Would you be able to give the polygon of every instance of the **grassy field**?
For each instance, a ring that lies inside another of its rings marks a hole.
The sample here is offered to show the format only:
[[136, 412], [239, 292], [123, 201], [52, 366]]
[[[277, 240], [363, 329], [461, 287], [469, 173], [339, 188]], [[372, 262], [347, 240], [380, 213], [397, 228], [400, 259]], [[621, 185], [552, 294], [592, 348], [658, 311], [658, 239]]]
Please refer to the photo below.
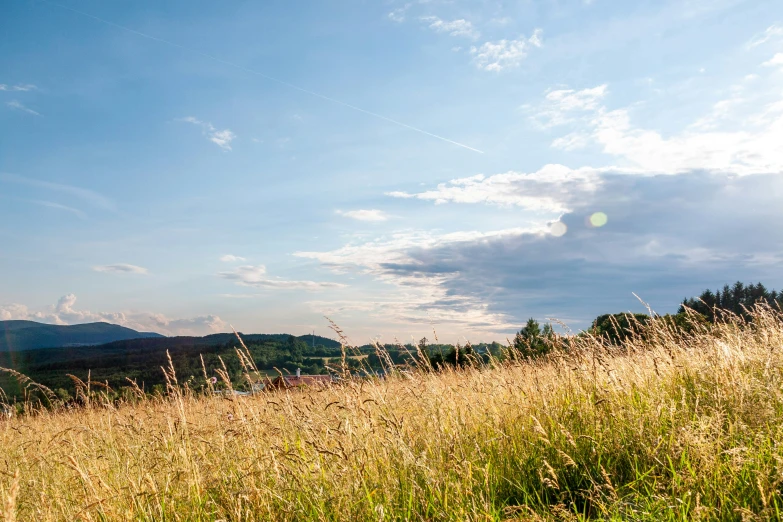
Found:
[[644, 336], [613, 349], [585, 336], [567, 353], [558, 353], [534, 362], [513, 362], [440, 373], [421, 371], [396, 374], [383, 381], [355, 380], [332, 388], [241, 397], [200, 398], [178, 388], [172, 397], [121, 406], [99, 406], [74, 412], [47, 412], [0, 422], [0, 509], [5, 520], [580, 520], [783, 520], [783, 317], [761, 309], [749, 325], [724, 324], [684, 334], [653, 323]]

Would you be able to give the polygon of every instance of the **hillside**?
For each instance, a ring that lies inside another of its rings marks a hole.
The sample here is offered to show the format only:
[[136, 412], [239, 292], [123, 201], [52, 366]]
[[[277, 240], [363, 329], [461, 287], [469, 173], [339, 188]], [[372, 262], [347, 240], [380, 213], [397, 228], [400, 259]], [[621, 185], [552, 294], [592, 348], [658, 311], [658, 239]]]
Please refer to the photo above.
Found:
[[54, 347], [97, 345], [116, 341], [140, 338], [164, 337], [160, 334], [148, 332], [139, 332], [132, 329], [110, 323], [100, 322], [72, 325], [56, 325], [40, 323], [32, 321], [11, 320], [9, 321], [0, 321], [0, 351], [23, 351]]
[[[15, 351], [0, 351], [0, 391], [12, 397], [21, 396], [22, 391], [13, 375], [1, 369], [6, 368], [19, 372], [52, 389], [63, 389], [74, 392], [70, 374], [86, 380], [89, 375], [92, 380], [108, 384], [115, 388], [129, 385], [127, 379], [132, 379], [149, 391], [166, 383], [161, 367], [167, 365], [170, 357], [174, 362], [177, 370], [187, 377], [203, 375], [202, 360], [211, 368], [218, 368], [224, 364], [232, 376], [238, 375], [241, 366], [235, 350], [239, 344], [234, 334], [223, 333], [199, 337], [149, 337], [121, 340], [99, 345], [66, 346]], [[307, 335], [296, 337], [286, 334], [240, 334], [259, 368], [273, 372], [275, 368], [292, 371], [299, 367], [310, 373], [324, 373], [324, 358], [339, 356], [340, 343], [325, 337]]]

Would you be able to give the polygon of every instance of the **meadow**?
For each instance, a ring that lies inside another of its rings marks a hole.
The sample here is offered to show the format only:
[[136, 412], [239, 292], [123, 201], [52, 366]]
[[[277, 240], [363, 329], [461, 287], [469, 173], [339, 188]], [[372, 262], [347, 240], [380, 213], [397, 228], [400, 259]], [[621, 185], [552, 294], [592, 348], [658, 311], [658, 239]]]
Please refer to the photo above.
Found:
[[202, 395], [177, 382], [175, 368], [168, 369], [168, 395], [118, 404], [101, 400], [100, 392], [89, 395], [90, 405], [74, 411], [44, 410], [0, 421], [0, 520], [110, 520], [186, 521], [292, 520], [783, 520], [783, 315], [760, 305], [745, 319], [736, 317], [683, 330], [669, 322], [654, 319], [618, 346], [588, 334], [562, 340], [548, 355], [532, 360], [508, 354], [504, 359], [433, 371], [424, 358], [419, 366], [406, 369], [390, 367], [386, 378], [347, 378], [332, 387], [231, 397]]

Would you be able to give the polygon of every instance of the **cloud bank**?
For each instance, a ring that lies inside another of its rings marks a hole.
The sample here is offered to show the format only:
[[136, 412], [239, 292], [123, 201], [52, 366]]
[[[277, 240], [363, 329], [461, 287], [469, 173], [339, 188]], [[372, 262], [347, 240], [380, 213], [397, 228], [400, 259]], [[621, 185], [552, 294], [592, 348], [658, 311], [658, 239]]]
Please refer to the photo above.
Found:
[[168, 335], [204, 335], [217, 332], [226, 331], [227, 325], [220, 317], [213, 315], [206, 315], [189, 318], [183, 318], [171, 319], [160, 313], [132, 311], [120, 312], [93, 312], [76, 308], [77, 297], [73, 294], [67, 294], [59, 299], [56, 305], [39, 310], [32, 310], [25, 305], [19, 304], [0, 305], [0, 320], [28, 320], [52, 324], [67, 325], [94, 322], [107, 322], [124, 326], [139, 331], [152, 331]]
[[633, 123], [631, 108], [610, 109], [606, 104], [610, 92], [606, 84], [580, 89], [557, 88], [546, 92], [540, 105], [526, 108], [539, 128], [568, 130], [551, 144], [556, 148], [594, 147], [606, 154], [614, 166], [574, 168], [553, 163], [533, 172], [514, 171], [458, 178], [421, 191], [392, 191], [386, 195], [440, 205], [484, 205], [525, 210], [546, 217], [529, 227], [460, 232], [406, 231], [324, 252], [297, 252], [297, 256], [314, 259], [336, 273], [348, 273], [397, 287], [382, 303], [368, 295], [369, 303], [335, 302], [331, 308], [346, 313], [359, 312], [405, 324], [458, 323], [477, 337], [510, 334], [530, 316], [561, 319], [575, 328], [586, 327], [598, 313], [645, 310], [631, 292], [636, 292], [661, 312], [674, 312], [682, 299], [736, 280], [761, 281], [778, 288], [783, 287], [783, 229], [775, 225], [783, 221], [783, 108], [780, 92], [742, 110], [742, 119], [735, 118], [734, 106], [745, 103], [742, 84], [732, 89], [732, 97], [715, 104], [710, 113], [685, 129], [668, 135]]

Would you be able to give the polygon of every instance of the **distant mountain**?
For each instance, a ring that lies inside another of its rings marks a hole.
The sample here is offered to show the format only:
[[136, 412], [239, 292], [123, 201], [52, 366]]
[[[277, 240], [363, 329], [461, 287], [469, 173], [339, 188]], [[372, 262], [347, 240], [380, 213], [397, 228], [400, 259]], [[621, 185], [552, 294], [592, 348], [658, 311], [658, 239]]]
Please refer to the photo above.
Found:
[[[24, 397], [26, 388], [12, 372], [4, 372], [3, 368], [14, 370], [54, 390], [63, 389], [76, 393], [70, 375], [110, 385], [115, 390], [128, 385], [127, 379], [132, 379], [148, 392], [156, 385], [165, 386], [166, 378], [160, 367], [168, 367], [171, 360], [179, 377], [185, 382], [203, 379], [204, 368], [213, 376], [216, 368], [224, 368], [235, 382], [241, 382], [242, 367], [237, 354], [238, 340], [233, 333], [212, 334], [202, 337], [183, 336], [171, 337], [147, 337], [119, 340], [103, 344], [84, 344], [85, 338], [65, 337], [51, 338], [38, 344], [66, 343], [55, 347], [19, 350], [18, 346], [34, 346], [24, 340], [40, 327], [51, 327], [47, 324], [14, 322], [0, 322], [0, 394], [0, 404], [4, 393], [8, 397]], [[325, 373], [324, 359], [331, 358], [338, 361], [342, 354], [339, 342], [325, 337], [308, 335], [298, 337], [285, 334], [240, 334], [252, 359], [261, 372], [277, 375], [279, 371], [294, 373], [298, 367], [305, 373]], [[123, 329], [127, 335], [152, 335], [129, 331]], [[78, 325], [106, 328], [114, 325], [100, 324], [96, 325]], [[11, 344], [11, 351], [2, 347]]]
[[13, 320], [9, 321], [0, 321], [0, 351], [20, 351], [35, 350], [45, 348], [66, 347], [98, 345], [118, 341], [143, 338], [163, 338], [160, 334], [149, 332], [141, 332], [118, 325], [102, 322], [72, 325], [55, 325], [40, 323], [32, 321]]

